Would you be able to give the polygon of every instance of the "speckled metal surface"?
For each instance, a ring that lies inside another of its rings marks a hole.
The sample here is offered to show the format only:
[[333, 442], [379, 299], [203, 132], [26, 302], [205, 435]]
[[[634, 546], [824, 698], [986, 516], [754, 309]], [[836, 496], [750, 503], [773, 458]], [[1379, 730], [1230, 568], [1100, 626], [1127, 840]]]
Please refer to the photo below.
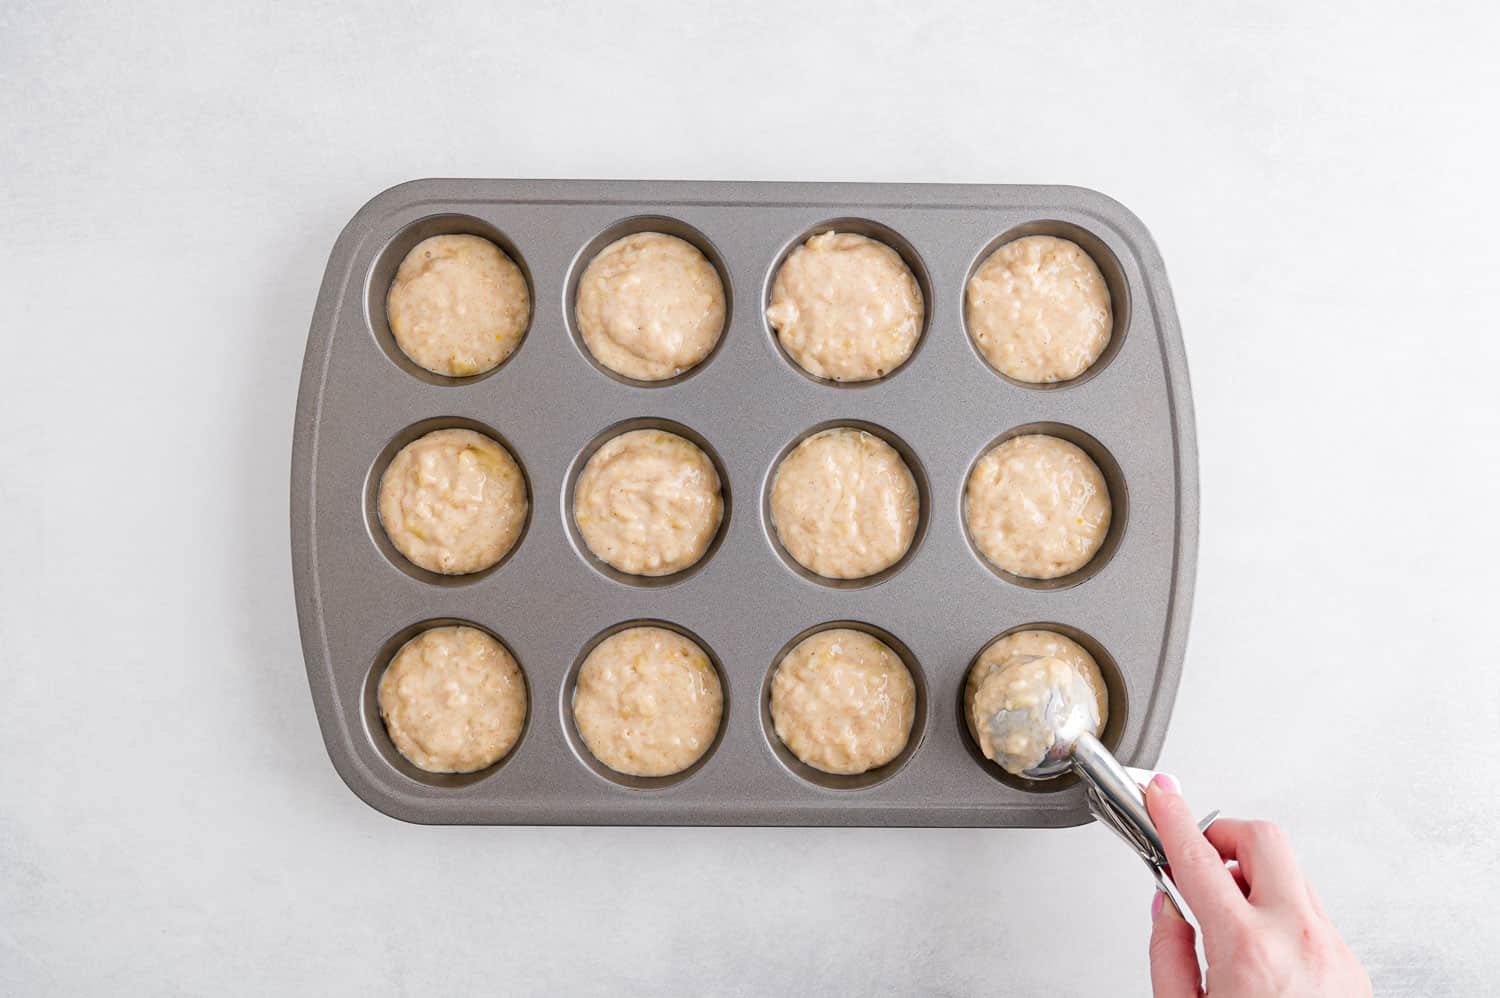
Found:
[[[296, 415], [291, 483], [291, 535], [298, 609], [309, 682], [326, 746], [341, 777], [366, 802], [395, 818], [426, 823], [1065, 826], [1089, 820], [1081, 788], [1069, 780], [1028, 787], [981, 760], [960, 717], [962, 683], [972, 658], [1001, 632], [1047, 626], [1083, 640], [1099, 657], [1111, 687], [1111, 721], [1104, 738], [1124, 763], [1149, 767], [1159, 751], [1183, 663], [1196, 560], [1197, 470], [1191, 400], [1181, 338], [1163, 263], [1143, 224], [1114, 200], [1081, 188], [1034, 186], [459, 180], [422, 180], [386, 190], [357, 212], [335, 244], [313, 316]], [[727, 704], [719, 743], [687, 774], [652, 782], [615, 777], [589, 757], [571, 726], [569, 683], [583, 654], [601, 634], [631, 620], [658, 620], [694, 634], [712, 654], [723, 678]], [[907, 559], [871, 581], [829, 584], [801, 571], [780, 550], [766, 515], [765, 494], [776, 457], [811, 429], [847, 421], [882, 433], [905, 453], [923, 490], [923, 522]], [[809, 234], [835, 227], [887, 240], [908, 258], [926, 297], [927, 327], [910, 361], [878, 383], [836, 386], [805, 376], [780, 350], [762, 314], [778, 261]], [[578, 541], [567, 509], [572, 481], [592, 447], [628, 424], [676, 427], [708, 447], [726, 481], [727, 515], [713, 551], [696, 569], [665, 580], [630, 580], [592, 559]], [[572, 323], [572, 290], [594, 251], [619, 235], [653, 228], [696, 241], [720, 270], [729, 295], [727, 328], [716, 352], [693, 372], [653, 387], [622, 381], [596, 366]], [[764, 701], [771, 667], [796, 636], [830, 622], [853, 622], [891, 638], [913, 668], [921, 695], [909, 750], [878, 772], [844, 780], [809, 771], [786, 752], [770, 729]], [[477, 775], [437, 776], [415, 770], [393, 750], [374, 705], [374, 684], [393, 651], [425, 625], [458, 620], [490, 630], [512, 650], [527, 675], [531, 713], [522, 739], [507, 759]], [[373, 511], [374, 486], [394, 450], [426, 430], [455, 424], [484, 430], [506, 443], [526, 470], [532, 504], [529, 525], [513, 554], [487, 573], [448, 579], [416, 570], [390, 548]], [[1082, 379], [1046, 389], [1015, 384], [995, 373], [971, 346], [962, 319], [967, 276], [1001, 242], [1034, 232], [1072, 237], [1094, 256], [1110, 285], [1117, 318], [1110, 349]], [[1072, 438], [1100, 461], [1115, 501], [1115, 521], [1100, 554], [1078, 576], [1039, 585], [996, 573], [975, 551], [964, 530], [961, 492], [971, 464], [999, 438], [1032, 428]], [[493, 238], [523, 266], [533, 293], [533, 320], [519, 350], [495, 372], [456, 381], [427, 374], [399, 353], [383, 320], [384, 292], [401, 257], [422, 237], [464, 231]]]

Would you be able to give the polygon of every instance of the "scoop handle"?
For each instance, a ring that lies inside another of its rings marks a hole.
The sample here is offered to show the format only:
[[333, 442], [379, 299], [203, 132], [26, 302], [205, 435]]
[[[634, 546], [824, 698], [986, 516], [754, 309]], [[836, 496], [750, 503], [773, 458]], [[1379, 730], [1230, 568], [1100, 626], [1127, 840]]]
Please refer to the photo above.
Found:
[[1100, 741], [1092, 733], [1083, 733], [1077, 739], [1071, 756], [1077, 771], [1097, 796], [1098, 802], [1108, 808], [1111, 814], [1103, 816], [1112, 828], [1130, 841], [1148, 864], [1158, 868], [1166, 866], [1166, 855], [1158, 833], [1148, 813], [1143, 792], [1136, 782]]
[[[1167, 858], [1158, 833], [1146, 809], [1144, 795], [1137, 780], [1137, 775], [1121, 765], [1094, 735], [1085, 733], [1077, 741], [1072, 758], [1073, 766], [1088, 786], [1089, 809], [1104, 824], [1130, 845], [1144, 861], [1167, 900], [1183, 918], [1190, 918], [1189, 907], [1167, 872]], [[1199, 822], [1199, 831], [1205, 831], [1220, 814], [1216, 809]]]

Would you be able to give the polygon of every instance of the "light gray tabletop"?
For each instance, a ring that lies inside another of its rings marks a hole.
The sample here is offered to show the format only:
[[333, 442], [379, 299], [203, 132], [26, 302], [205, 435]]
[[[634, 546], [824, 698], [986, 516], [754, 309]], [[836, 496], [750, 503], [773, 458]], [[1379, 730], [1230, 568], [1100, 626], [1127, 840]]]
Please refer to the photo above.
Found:
[[732, 14], [705, 4], [304, 4], [299, 8], [15, 3], [0, 13], [0, 515], [0, 639], [0, 992], [11, 994], [672, 993], [1145, 994], [1150, 883], [1137, 862], [1105, 831], [429, 828], [400, 824], [364, 806], [338, 780], [320, 742], [297, 640], [287, 536], [287, 483], [294, 398], [316, 286], [338, 229], [366, 198], [400, 180], [432, 175], [1075, 183], [1118, 197], [1151, 227], [1172, 277], [1194, 384], [1202, 483], [1201, 561], [1188, 663], [1162, 759], [1197, 807], [1281, 821], [1334, 917], [1387, 995], [1474, 995], [1499, 976], [1496, 835], [1500, 819], [1500, 671], [1487, 629], [1500, 591], [1500, 440], [1496, 138], [1495, 7], [1417, 14], [1411, 5], [1241, 5], [1232, 12], [1141, 6], [767, 3]]

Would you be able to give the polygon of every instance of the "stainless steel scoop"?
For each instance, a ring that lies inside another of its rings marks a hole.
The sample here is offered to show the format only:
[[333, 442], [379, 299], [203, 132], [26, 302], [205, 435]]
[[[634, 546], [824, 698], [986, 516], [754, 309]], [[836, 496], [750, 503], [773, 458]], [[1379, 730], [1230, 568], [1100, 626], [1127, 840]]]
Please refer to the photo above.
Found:
[[[1156, 774], [1121, 765], [1093, 733], [1099, 722], [1093, 702], [1054, 686], [1043, 700], [1039, 711], [999, 710], [990, 716], [989, 733], [995, 745], [1006, 744], [1012, 733], [1035, 734], [1039, 727], [1051, 733], [1052, 743], [1040, 760], [1018, 773], [1026, 779], [1049, 780], [1076, 771], [1087, 786], [1087, 802], [1092, 815], [1126, 842], [1142, 858], [1162, 891], [1181, 914], [1189, 910], [1167, 873], [1167, 858], [1159, 836], [1146, 808], [1142, 786]], [[1198, 824], [1205, 831], [1219, 815], [1215, 809]], [[1031, 655], [1020, 661], [1035, 660]]]

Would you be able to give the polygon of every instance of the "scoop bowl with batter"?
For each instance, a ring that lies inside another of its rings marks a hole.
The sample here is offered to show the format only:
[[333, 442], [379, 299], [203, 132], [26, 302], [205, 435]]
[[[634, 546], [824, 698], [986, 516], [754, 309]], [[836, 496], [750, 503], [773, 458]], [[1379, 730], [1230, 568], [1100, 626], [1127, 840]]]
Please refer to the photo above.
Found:
[[[964, 711], [970, 731], [983, 755], [1016, 776], [1039, 764], [1052, 747], [1052, 739], [1041, 723], [1042, 715], [1053, 710], [1077, 710], [1095, 735], [1102, 733], [1109, 717], [1108, 689], [1096, 659], [1082, 644], [1060, 633], [1042, 628], [1032, 628], [1005, 634], [985, 647], [969, 669], [964, 692]], [[998, 733], [990, 722], [1004, 712], [1004, 731]], [[1048, 701], [1054, 689], [1061, 690], [1059, 703]]]

